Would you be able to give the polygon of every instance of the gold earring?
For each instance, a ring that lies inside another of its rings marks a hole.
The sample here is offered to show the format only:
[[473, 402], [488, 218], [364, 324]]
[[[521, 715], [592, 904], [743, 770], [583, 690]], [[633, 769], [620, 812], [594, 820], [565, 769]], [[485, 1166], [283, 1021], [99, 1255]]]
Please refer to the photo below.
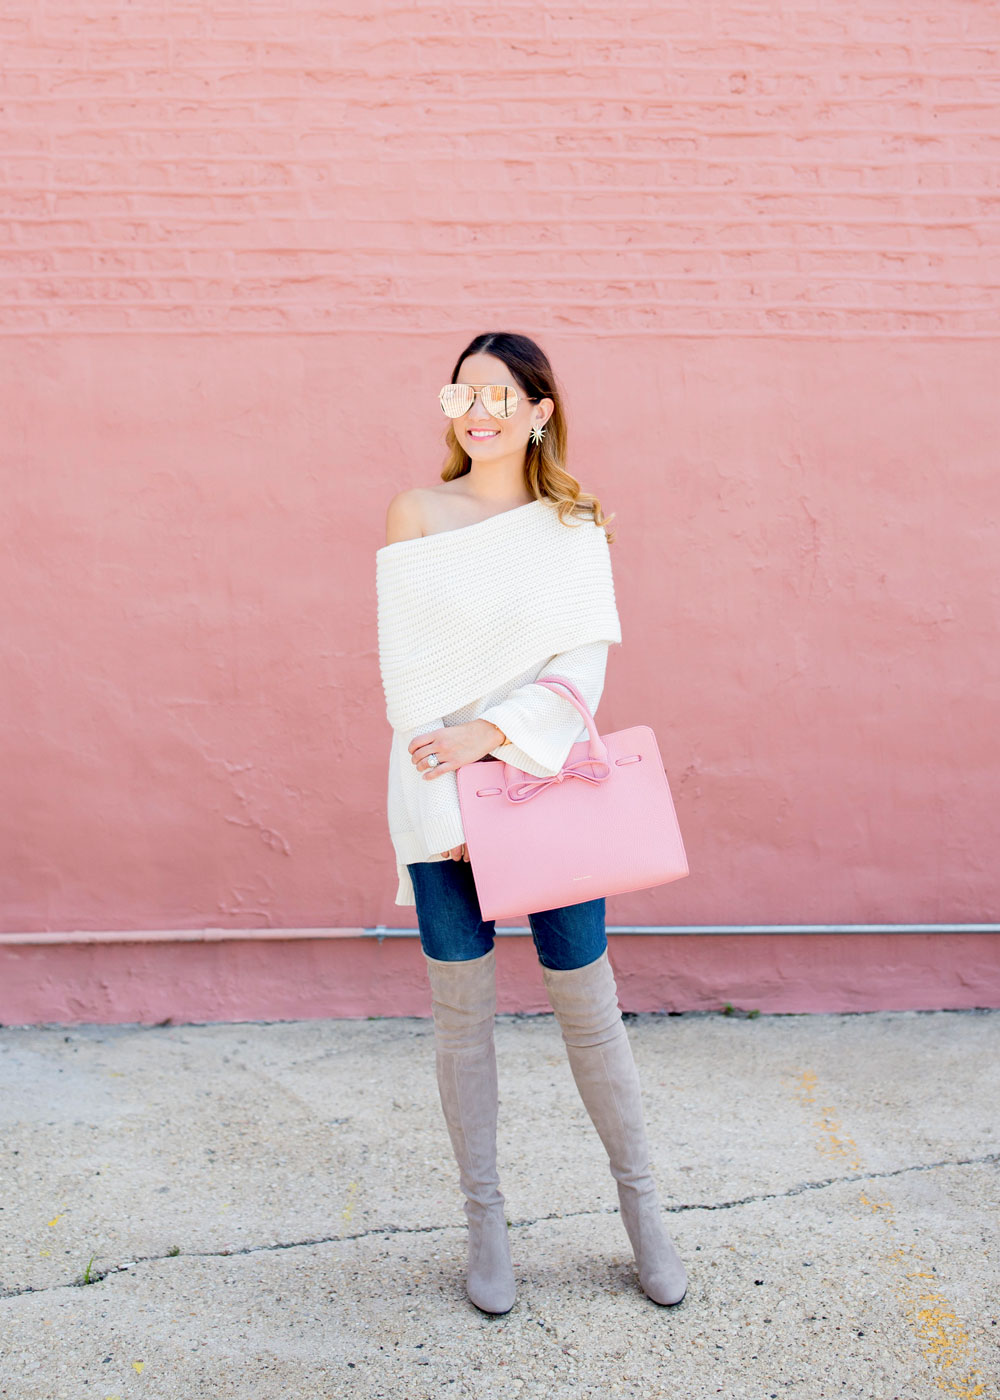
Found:
[[546, 429], [536, 424], [531, 427], [531, 440], [536, 445], [540, 444], [545, 435]]

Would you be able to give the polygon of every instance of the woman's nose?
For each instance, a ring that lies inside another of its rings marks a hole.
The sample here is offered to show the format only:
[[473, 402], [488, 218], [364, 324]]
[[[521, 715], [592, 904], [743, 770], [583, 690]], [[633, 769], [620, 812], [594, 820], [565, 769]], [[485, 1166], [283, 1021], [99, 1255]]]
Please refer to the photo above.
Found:
[[480, 394], [477, 391], [472, 405], [468, 411], [468, 416], [471, 420], [478, 421], [488, 422], [492, 421], [492, 417], [483, 406]]

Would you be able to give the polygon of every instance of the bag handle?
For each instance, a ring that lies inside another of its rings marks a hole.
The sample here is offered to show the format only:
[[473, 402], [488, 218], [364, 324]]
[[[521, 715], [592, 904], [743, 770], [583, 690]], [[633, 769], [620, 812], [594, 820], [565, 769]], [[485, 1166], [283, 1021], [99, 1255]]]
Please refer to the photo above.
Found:
[[570, 693], [562, 698], [568, 698], [579, 712], [586, 723], [590, 739], [589, 758], [607, 764], [607, 751], [606, 746], [598, 733], [594, 717], [575, 683], [564, 677], [548, 675], [543, 678], [537, 679], [534, 683], [545, 687], [557, 694], [556, 685], [564, 687]]
[[[557, 774], [542, 778], [528, 778], [510, 763], [504, 763], [504, 778], [506, 794], [509, 801], [519, 803], [530, 799], [553, 783], [560, 782], [567, 776], [579, 778], [594, 783], [603, 783], [612, 775], [606, 746], [598, 733], [593, 715], [575, 684], [565, 677], [547, 676], [534, 682], [558, 694], [557, 687], [564, 687], [568, 694], [562, 698], [568, 698], [586, 722], [589, 735], [588, 758], [571, 763], [569, 756]], [[594, 765], [605, 770], [602, 774], [594, 771]]]

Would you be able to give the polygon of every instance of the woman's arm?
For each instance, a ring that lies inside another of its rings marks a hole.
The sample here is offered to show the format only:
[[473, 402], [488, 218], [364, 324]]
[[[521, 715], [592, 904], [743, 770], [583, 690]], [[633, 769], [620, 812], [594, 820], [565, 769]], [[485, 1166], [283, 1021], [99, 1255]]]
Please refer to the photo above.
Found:
[[[507, 741], [490, 751], [494, 756], [534, 776], [551, 776], [559, 771], [585, 725], [581, 715], [564, 693], [553, 692], [535, 682], [515, 688], [507, 698], [486, 710], [470, 727], [482, 719], [497, 727]], [[465, 840], [455, 771], [442, 771], [429, 779], [414, 766], [410, 746], [415, 738], [445, 728], [442, 716], [402, 735], [401, 759], [406, 765], [404, 780], [410, 803], [414, 805], [429, 849], [442, 853], [462, 846]], [[603, 692], [609, 644], [601, 641], [555, 655], [545, 666], [539, 676], [561, 675], [574, 682], [594, 715]]]
[[[585, 721], [565, 692], [549, 690], [536, 682], [516, 688], [505, 700], [486, 709], [480, 717], [497, 725], [509, 741], [490, 751], [494, 757], [510, 763], [534, 776], [552, 776], [560, 770], [578, 736], [585, 728]], [[539, 679], [549, 675], [564, 676], [575, 684], [595, 717], [604, 688], [609, 642], [596, 642], [555, 655], [540, 672]]]

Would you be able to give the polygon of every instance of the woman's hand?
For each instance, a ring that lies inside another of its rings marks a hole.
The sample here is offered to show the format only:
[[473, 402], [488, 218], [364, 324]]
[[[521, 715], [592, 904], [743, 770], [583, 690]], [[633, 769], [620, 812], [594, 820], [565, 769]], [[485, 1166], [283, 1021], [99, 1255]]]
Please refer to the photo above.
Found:
[[470, 861], [467, 845], [463, 844], [450, 850], [439, 853], [445, 857], [449, 857], [456, 861], [461, 860]]
[[[416, 737], [408, 746], [413, 761], [425, 780], [430, 780], [445, 772], [453, 771], [464, 764], [477, 761], [508, 740], [498, 727], [486, 720], [475, 720], [470, 722], [451, 726]], [[457, 861], [470, 861], [467, 845], [463, 844], [439, 854]], [[426, 759], [430, 753], [435, 753], [439, 760], [438, 766], [429, 766]]]
[[[449, 726], [415, 737], [408, 746], [413, 761], [425, 780], [430, 780], [465, 764], [477, 761], [506, 741], [506, 737], [499, 728], [488, 721], [478, 719], [466, 723]], [[430, 753], [436, 754], [439, 761], [437, 766], [428, 765], [427, 758]]]

